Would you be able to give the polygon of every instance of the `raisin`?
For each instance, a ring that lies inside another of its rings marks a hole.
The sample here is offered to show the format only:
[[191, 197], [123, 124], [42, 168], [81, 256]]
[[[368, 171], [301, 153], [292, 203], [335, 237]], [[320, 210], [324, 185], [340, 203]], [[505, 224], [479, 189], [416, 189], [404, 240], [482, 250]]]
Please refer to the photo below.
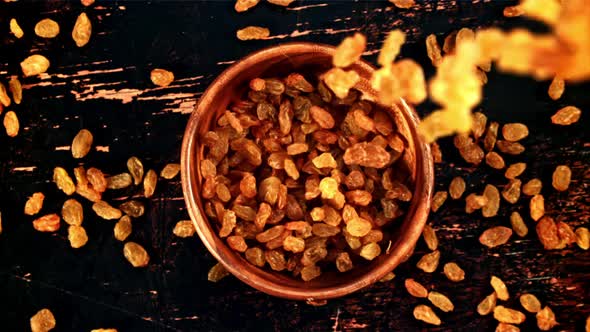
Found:
[[551, 309], [547, 306], [546, 306], [536, 314], [537, 324], [538, 328], [543, 331], [547, 331], [551, 329], [558, 324], [556, 320], [555, 315]]
[[150, 258], [148, 254], [144, 248], [140, 245], [134, 242], [127, 242], [124, 246], [124, 255], [125, 257], [133, 267], [145, 267], [149, 262]]
[[538, 221], [545, 213], [544, 201], [544, 197], [541, 195], [537, 194], [532, 197], [529, 205], [531, 218], [536, 221]]
[[552, 184], [555, 189], [559, 191], [566, 191], [568, 188], [571, 181], [571, 171], [569, 167], [565, 165], [557, 166], [552, 176]]
[[492, 248], [504, 244], [508, 241], [512, 234], [512, 229], [502, 226], [496, 226], [498, 227], [493, 227], [486, 230], [482, 234], [479, 238], [479, 242], [483, 245]]
[[36, 219], [33, 222], [33, 226], [35, 230], [42, 232], [54, 232], [60, 229], [60, 217], [56, 214], [49, 214]]
[[[117, 223], [115, 224], [114, 231], [113, 229], [115, 239], [119, 241], [125, 241], [131, 233], [132, 231], [132, 226], [131, 219], [129, 216], [125, 215], [126, 216], [121, 217]], [[176, 228], [175, 226], [175, 230], [174, 234], [176, 234]]]
[[529, 181], [525, 184], [523, 185], [522, 189], [522, 193], [526, 194], [524, 195], [532, 196], [540, 194], [542, 187], [542, 183], [538, 178], [537, 180], [536, 178]]
[[440, 257], [440, 251], [436, 250], [432, 252], [424, 255], [422, 257], [418, 262], [416, 266], [420, 269], [427, 273], [431, 273], [435, 271], [438, 266]]
[[34, 215], [38, 213], [42, 208], [45, 197], [46, 196], [42, 193], [38, 192], [39, 193], [34, 193], [27, 201], [24, 208], [24, 213], [28, 215]]
[[432, 199], [432, 202], [431, 209], [433, 212], [437, 212], [442, 205], [443, 205], [446, 200], [449, 194], [445, 191], [437, 191], [434, 195]]
[[526, 164], [524, 163], [517, 163], [510, 165], [507, 169], [504, 176], [508, 179], [514, 179], [521, 175], [526, 169]]
[[72, 38], [75, 42], [78, 47], [83, 47], [89, 42], [91, 35], [92, 30], [92, 26], [90, 21], [86, 13], [81, 13], [78, 17], [75, 23], [72, 33]]
[[562, 108], [555, 113], [551, 118], [552, 123], [563, 126], [570, 125], [577, 122], [581, 116], [581, 111], [579, 108], [572, 106], [567, 106]]
[[438, 238], [437, 238], [435, 230], [430, 226], [425, 224], [422, 235], [425, 242], [428, 248], [432, 251], [436, 250], [438, 246]]
[[509, 299], [509, 294], [506, 286], [504, 282], [499, 278], [495, 276], [492, 276], [491, 279], [490, 283], [494, 290], [496, 294], [498, 299], [505, 301]]
[[30, 320], [30, 325], [32, 332], [47, 332], [55, 328], [56, 324], [56, 320], [52, 312], [48, 309], [42, 309], [36, 313]]
[[478, 304], [477, 309], [478, 314], [482, 315], [482, 316], [490, 314], [494, 309], [496, 305], [496, 302], [497, 296], [495, 292], [485, 298]]
[[217, 282], [224, 278], [230, 274], [221, 263], [216, 263], [208, 272], [208, 281], [213, 282]]
[[504, 159], [497, 153], [492, 151], [487, 153], [485, 157], [486, 163], [487, 164], [491, 167], [495, 169], [502, 169], [506, 166], [505, 165]]
[[338, 270], [338, 271], [343, 272], [349, 271], [353, 268], [353, 264], [348, 253], [344, 252], [343, 253], [339, 253], [336, 259], [336, 266]]
[[69, 199], [64, 202], [61, 212], [62, 217], [67, 224], [72, 225], [79, 226], [82, 224], [84, 216], [83, 213], [83, 208], [81, 204], [77, 200], [73, 199]]
[[459, 266], [459, 265], [453, 262], [449, 262], [444, 265], [443, 270], [444, 273], [447, 278], [452, 281], [457, 282], [464, 280], [465, 274], [465, 272]]
[[496, 306], [494, 309], [494, 318], [500, 322], [504, 323], [515, 324], [519, 324], [525, 321], [526, 317], [522, 312], [512, 309], [506, 308], [502, 306]]
[[84, 227], [72, 225], [68, 227], [68, 239], [72, 248], [80, 248], [86, 244], [88, 240], [88, 237]]
[[535, 295], [531, 294], [522, 294], [519, 298], [519, 300], [523, 308], [529, 312], [534, 313], [538, 313], [541, 309], [541, 304], [540, 302]]
[[502, 128], [502, 133], [505, 140], [512, 142], [516, 142], [528, 136], [529, 132], [527, 126], [523, 124], [519, 123], [511, 123], [505, 124]]
[[517, 235], [521, 237], [525, 237], [528, 233], [528, 228], [520, 214], [518, 212], [514, 211], [510, 216], [510, 220], [512, 228]]
[[498, 190], [495, 186], [487, 184], [482, 195], [487, 199], [487, 203], [482, 207], [482, 214], [485, 218], [496, 216], [499, 209], [500, 203], [500, 194]]
[[448, 297], [440, 293], [434, 291], [430, 291], [428, 295], [428, 299], [433, 305], [437, 307], [444, 312], [449, 312], [454, 310], [454, 306], [453, 304]]
[[508, 202], [512, 204], [515, 204], [518, 200], [520, 196], [521, 190], [521, 181], [518, 179], [513, 179], [505, 186], [502, 192], [502, 195], [504, 199]]
[[459, 199], [463, 194], [465, 190], [466, 186], [466, 184], [462, 177], [454, 177], [449, 186], [449, 193], [452, 199]]
[[91, 148], [93, 141], [93, 136], [91, 132], [86, 129], [81, 129], [78, 133], [74, 138], [71, 147], [72, 156], [77, 159], [85, 157], [89, 152]]
[[418, 298], [426, 298], [428, 295], [428, 291], [423, 285], [411, 278], [407, 278], [404, 283], [407, 291], [410, 295], [411, 295]]
[[420, 320], [429, 324], [436, 325], [438, 325], [437, 326], [441, 324], [441, 320], [440, 319], [434, 312], [431, 308], [425, 305], [419, 305], [414, 308], [413, 313], [414, 317], [418, 320]]

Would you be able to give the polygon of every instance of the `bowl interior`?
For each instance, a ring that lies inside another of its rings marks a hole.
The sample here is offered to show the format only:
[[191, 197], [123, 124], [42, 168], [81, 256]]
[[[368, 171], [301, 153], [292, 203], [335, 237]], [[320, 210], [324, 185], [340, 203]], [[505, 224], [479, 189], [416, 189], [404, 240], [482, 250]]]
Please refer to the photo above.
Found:
[[[312, 281], [305, 282], [281, 272], [275, 273], [253, 266], [240, 255], [229, 248], [222, 239], [218, 237], [216, 227], [208, 222], [200, 196], [201, 188], [200, 161], [203, 157], [204, 147], [199, 143], [200, 137], [210, 130], [218, 117], [232, 102], [242, 99], [250, 80], [257, 77], [283, 77], [295, 71], [306, 75], [323, 73], [331, 67], [331, 60], [334, 48], [329, 46], [299, 43], [283, 45], [258, 52], [242, 60], [222, 73], [204, 94], [189, 121], [184, 139], [182, 153], [182, 174], [183, 188], [189, 212], [201, 238], [209, 250], [231, 273], [252, 286], [272, 295], [293, 299], [326, 299], [344, 295], [364, 287], [380, 279], [409, 256], [424, 226], [428, 212], [432, 187], [432, 162], [429, 147], [419, 141], [416, 129], [418, 118], [411, 108], [401, 100], [399, 106], [384, 109], [390, 113], [399, 131], [408, 142], [401, 161], [396, 162], [396, 167], [406, 167], [409, 175], [405, 182], [413, 191], [414, 197], [401, 224], [391, 236], [391, 242], [386, 253], [364, 266], [345, 273], [327, 272]], [[362, 92], [365, 98], [375, 100], [377, 95], [370, 85], [369, 81], [373, 68], [365, 62], [359, 61], [351, 68], [358, 72], [362, 79], [355, 88]]]

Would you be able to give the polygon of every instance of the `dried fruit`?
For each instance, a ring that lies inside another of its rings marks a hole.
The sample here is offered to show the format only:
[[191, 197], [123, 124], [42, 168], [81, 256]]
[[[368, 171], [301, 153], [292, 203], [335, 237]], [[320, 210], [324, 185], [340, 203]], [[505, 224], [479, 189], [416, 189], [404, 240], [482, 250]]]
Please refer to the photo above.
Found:
[[487, 153], [485, 157], [486, 163], [487, 164], [491, 167], [495, 169], [502, 169], [505, 167], [505, 163], [503, 158], [497, 153], [493, 151]]
[[557, 76], [555, 77], [554, 77], [548, 89], [548, 94], [552, 100], [556, 100], [560, 98], [562, 95], [565, 89], [565, 83], [563, 79]]
[[524, 14], [524, 11], [521, 6], [517, 5], [513, 5], [515, 6], [509, 6], [505, 7], [503, 11], [503, 15], [506, 17], [515, 17], [520, 16]]
[[478, 304], [477, 309], [478, 314], [483, 315], [481, 316], [487, 315], [493, 311], [496, 305], [496, 302], [497, 296], [495, 292], [485, 298]]
[[503, 323], [500, 322], [497, 327], [496, 326], [495, 332], [520, 332], [520, 329], [517, 327], [511, 324]]
[[24, 208], [24, 213], [28, 215], [34, 215], [38, 213], [42, 208], [44, 199], [45, 199], [45, 195], [43, 193], [37, 192], [39, 193], [34, 193], [27, 201]]
[[136, 157], [132, 157], [128, 159], [127, 163], [127, 167], [134, 180], [134, 184], [139, 185], [143, 179], [144, 171], [143, 165], [141, 161]]
[[[94, 5], [95, 0], [81, 0], [81, 4], [87, 7], [92, 5], [93, 3]], [[116, 330], [114, 329], [103, 329], [106, 330], [101, 332], [117, 332], [115, 331], [108, 331], [111, 330]], [[94, 330], [90, 332], [95, 332]], [[100, 332], [102, 331], [97, 331]]]
[[590, 232], [587, 228], [583, 227], [578, 227], [575, 232], [576, 238], [576, 242], [579, 247], [584, 250], [588, 250], [590, 247]]
[[519, 123], [511, 123], [505, 124], [502, 128], [502, 133], [505, 140], [512, 142], [516, 142], [528, 136], [529, 132], [527, 126], [523, 124]]
[[74, 199], [69, 199], [64, 202], [61, 212], [62, 217], [67, 224], [74, 226], [80, 226], [82, 223], [84, 218], [83, 209], [82, 205], [78, 201]]
[[495, 122], [491, 122], [484, 138], [484, 147], [486, 151], [490, 151], [493, 150], [497, 140], [497, 134], [499, 126], [499, 123]]
[[542, 182], [538, 179], [534, 178], [536, 179], [532, 179], [522, 186], [522, 193], [526, 194], [524, 195], [532, 196], [540, 194], [542, 187]]
[[520, 296], [519, 300], [524, 309], [528, 311], [528, 312], [535, 313], [539, 312], [541, 309], [541, 304], [540, 302], [535, 295], [526, 293]]
[[507, 308], [503, 306], [496, 306], [494, 309], [494, 318], [500, 322], [504, 323], [515, 324], [519, 324], [525, 321], [526, 317], [522, 312], [512, 309]]
[[161, 177], [165, 179], [173, 179], [180, 171], [180, 164], [172, 163], [168, 163], [162, 170], [160, 174]]
[[439, 45], [438, 44], [435, 34], [430, 34], [426, 39], [426, 44], [427, 54], [431, 61], [433, 65], [433, 66], [438, 67], [438, 66], [442, 60], [441, 50]]
[[[410, 8], [415, 4], [415, 0], [388, 0], [392, 3], [397, 7], [400, 8], [405, 9]], [[436, 324], [434, 325], [438, 325], [440, 324]]]
[[72, 156], [77, 159], [85, 157], [89, 152], [93, 143], [93, 136], [91, 132], [86, 129], [81, 129], [78, 133], [73, 140], [71, 147]]
[[518, 179], [513, 179], [505, 186], [502, 192], [502, 195], [504, 199], [508, 202], [512, 204], [516, 203], [520, 197], [521, 189], [521, 181]]
[[155, 171], [150, 169], [146, 174], [145, 176], [143, 185], [144, 189], [144, 197], [149, 198], [154, 194], [156, 188], [157, 182], [157, 175]]
[[334, 53], [333, 60], [333, 66], [338, 67], [344, 68], [349, 66], [355, 62], [359, 60], [366, 47], [366, 37], [362, 34], [356, 33], [350, 37], [346, 37], [336, 49]]
[[93, 189], [100, 193], [104, 192], [106, 190], [107, 186], [107, 181], [103, 173], [98, 169], [91, 167], [93, 168], [89, 168], [86, 172], [87, 179], [90, 184], [91, 184]]
[[22, 100], [22, 87], [20, 82], [16, 76], [12, 76], [9, 82], [9, 89], [11, 92], [15, 104], [20, 104]]
[[60, 217], [56, 214], [51, 214], [40, 217], [33, 221], [33, 226], [35, 230], [42, 232], [54, 232], [60, 229]]
[[510, 165], [507, 169], [504, 176], [508, 179], [514, 179], [521, 175], [525, 170], [526, 168], [526, 164], [524, 163], [517, 163]]
[[546, 306], [536, 314], [537, 324], [538, 328], [543, 331], [547, 331], [551, 329], [558, 324], [556, 320], [555, 315], [551, 309], [547, 306]]
[[107, 184], [107, 188], [113, 190], [126, 188], [130, 186], [133, 182], [133, 180], [130, 174], [128, 173], [122, 173], [106, 178]]
[[88, 241], [88, 237], [84, 228], [80, 226], [72, 225], [68, 227], [68, 239], [72, 248], [76, 248], [74, 249], [80, 248], [85, 245]]
[[10, 106], [11, 102], [11, 100], [7, 93], [5, 86], [1, 83], [0, 84], [0, 102], [3, 106], [7, 107]]
[[131, 200], [121, 204], [119, 207], [122, 212], [134, 218], [138, 218], [142, 216], [144, 214], [145, 208], [144, 204], [142, 202], [135, 200]]
[[208, 272], [208, 281], [213, 282], [217, 282], [219, 281], [230, 274], [221, 263], [216, 263]]
[[426, 244], [428, 248], [432, 251], [436, 250], [438, 246], [438, 238], [437, 238], [435, 230], [429, 225], [425, 225], [423, 231], [422, 235]]
[[504, 244], [508, 241], [512, 234], [512, 229], [502, 226], [496, 226], [498, 227], [493, 227], [486, 230], [482, 234], [479, 238], [479, 242], [483, 245], [492, 248]]
[[164, 69], [158, 68], [154, 69], [150, 72], [150, 79], [152, 83], [158, 86], [163, 87], [169, 86], [174, 80], [175, 78], [173, 72]]
[[420, 269], [427, 273], [431, 273], [435, 271], [438, 266], [440, 257], [440, 251], [436, 250], [432, 252], [424, 255], [422, 257], [418, 262], [416, 266]]
[[92, 30], [92, 26], [90, 21], [86, 13], [81, 13], [78, 17], [75, 23], [72, 33], [72, 37], [78, 47], [82, 47], [86, 45], [89, 41], [91, 36]]
[[358, 73], [353, 70], [349, 71], [345, 71], [339, 68], [334, 68], [326, 72], [323, 76], [323, 80], [325, 83], [332, 91], [336, 97], [343, 99], [349, 95], [349, 91], [360, 81], [360, 77]]
[[10, 29], [11, 33], [13, 33], [15, 37], [21, 39], [24, 34], [23, 30], [22, 29], [14, 18], [11, 18], [10, 21]]
[[248, 40], [265, 39], [270, 36], [270, 32], [269, 29], [263, 27], [255, 26], [249, 26], [244, 28], [237, 31], [236, 36], [238, 39], [243, 41]]
[[150, 257], [144, 248], [140, 245], [134, 242], [125, 243], [123, 252], [126, 259], [130, 262], [132, 266], [137, 268], [140, 267], [144, 267], [148, 265]]
[[411, 278], [409, 278], [404, 281], [405, 287], [409, 294], [415, 297], [420, 298], [426, 298], [428, 295], [428, 291], [424, 286], [413, 279]]
[[431, 308], [425, 305], [419, 305], [414, 308], [413, 313], [414, 317], [418, 320], [420, 320], [433, 325], [438, 325], [442, 324], [440, 319], [434, 312]]
[[21, 68], [25, 77], [37, 75], [46, 72], [50, 65], [49, 60], [41, 55], [35, 54], [28, 57], [20, 63]]
[[383, 45], [379, 54], [378, 62], [382, 67], [391, 66], [393, 62], [399, 53], [401, 48], [405, 41], [405, 35], [400, 29], [395, 29], [388, 33], [387, 37], [384, 41]]
[[431, 208], [433, 212], [437, 212], [438, 210], [443, 204], [446, 200], [449, 194], [445, 191], [438, 191], [433, 195]]
[[36, 35], [43, 38], [53, 38], [57, 36], [59, 34], [60, 30], [58, 23], [50, 19], [43, 19], [36, 24], [34, 30]]
[[561, 125], [565, 126], [566, 125], [570, 125], [577, 122], [581, 116], [581, 110], [574, 106], [566, 106], [557, 111], [551, 118], [553, 124]]
[[[498, 299], [505, 301], [509, 299], [509, 294], [506, 286], [504, 282], [499, 278], [495, 276], [492, 276], [491, 279], [490, 283], [494, 290], [496, 294]], [[510, 323], [512, 322], [508, 322], [506, 323]]]
[[520, 214], [516, 211], [513, 211], [510, 217], [510, 220], [512, 228], [517, 235], [521, 237], [525, 237], [528, 233], [528, 228], [525, 223]]
[[361, 247], [359, 254], [362, 257], [367, 260], [372, 260], [381, 254], [381, 249], [379, 245], [377, 243], [371, 242]]
[[336, 259], [336, 266], [338, 270], [338, 271], [343, 272], [349, 271], [353, 268], [353, 264], [348, 253], [344, 252], [339, 254], [338, 255]]
[[449, 193], [452, 199], [459, 199], [463, 194], [465, 190], [466, 186], [466, 184], [462, 177], [454, 177], [449, 186]]
[[118, 209], [113, 207], [106, 202], [102, 201], [97, 201], [99, 202], [94, 203], [92, 207], [92, 208], [98, 216], [104, 219], [109, 220], [118, 219], [122, 217], [122, 212]]
[[532, 197], [529, 205], [530, 211], [530, 215], [533, 220], [538, 221], [545, 213], [544, 201], [544, 197], [539, 194], [537, 194]]
[[15, 137], [17, 136], [19, 132], [20, 126], [18, 118], [14, 112], [12, 111], [8, 111], [5, 115], [3, 122], [4, 128], [5, 126], [6, 134], [10, 137]]
[[466, 207], [465, 209], [466, 213], [471, 213], [475, 211], [476, 210], [480, 209], [487, 204], [488, 200], [485, 196], [475, 195], [477, 194], [471, 193], [473, 194], [469, 194], [466, 198]]
[[538, 237], [540, 241], [543, 245], [545, 249], [550, 250], [557, 249], [561, 249], [565, 247], [565, 244], [562, 240], [559, 235], [558, 226], [552, 218], [548, 216], [545, 216], [539, 220], [536, 226], [536, 230]]
[[486, 218], [496, 216], [499, 209], [500, 203], [500, 194], [498, 190], [495, 186], [488, 184], [484, 190], [483, 195], [486, 199], [487, 203], [482, 207], [482, 216]]
[[437, 307], [441, 310], [445, 312], [449, 312], [454, 310], [454, 306], [453, 304], [448, 297], [440, 293], [434, 291], [430, 291], [428, 295], [428, 299], [433, 305]]
[[525, 150], [524, 146], [517, 142], [513, 142], [501, 140], [496, 141], [496, 147], [503, 153], [512, 155], [516, 155], [520, 154], [525, 151]]
[[571, 179], [571, 171], [569, 167], [565, 165], [558, 165], [552, 175], [552, 184], [555, 189], [559, 191], [565, 191], [568, 189]]
[[76, 190], [76, 186], [71, 178], [68, 174], [66, 170], [61, 167], [55, 167], [53, 174], [53, 182], [56, 183], [57, 187], [64, 192], [68, 196], [73, 194]]
[[30, 325], [32, 332], [47, 332], [55, 328], [56, 324], [56, 320], [52, 312], [48, 309], [42, 309], [36, 313], [30, 320]]
[[443, 270], [444, 273], [447, 278], [452, 281], [457, 282], [464, 280], [465, 274], [465, 272], [461, 269], [457, 263], [453, 262], [449, 262], [444, 265]]
[[114, 237], [119, 241], [125, 241], [132, 231], [132, 225], [130, 216], [124, 215], [125, 216], [121, 217], [114, 227]]
[[237, 12], [242, 12], [246, 11], [255, 6], [261, 1], [259, 0], [236, 0], [235, 5], [234, 7]]
[[[285, 269], [286, 267], [286, 261], [284, 255], [281, 251], [275, 250], [264, 251], [264, 257], [266, 261], [273, 270], [277, 271], [281, 271]], [[312, 269], [308, 270], [309, 274], [309, 276], [312, 276], [317, 271], [312, 268]]]

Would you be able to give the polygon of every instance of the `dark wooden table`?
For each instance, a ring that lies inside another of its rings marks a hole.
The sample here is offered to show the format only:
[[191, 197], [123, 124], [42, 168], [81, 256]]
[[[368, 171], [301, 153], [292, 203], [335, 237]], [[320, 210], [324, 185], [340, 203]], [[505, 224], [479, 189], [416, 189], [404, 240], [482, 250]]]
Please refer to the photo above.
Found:
[[[86, 9], [79, 2], [47, 1], [4, 3], [0, 5], [1, 46], [0, 77], [5, 83], [10, 75], [20, 73], [19, 64], [29, 54], [40, 53], [51, 59], [49, 74], [25, 79], [22, 105], [11, 107], [21, 120], [21, 133], [13, 140], [0, 133], [0, 207], [4, 228], [0, 238], [0, 331], [26, 331], [31, 317], [39, 308], [50, 307], [57, 319], [57, 331], [86, 331], [100, 327], [117, 327], [119, 331], [270, 330], [372, 330], [413, 331], [418, 330], [493, 331], [497, 324], [491, 316], [481, 317], [474, 310], [481, 299], [493, 291], [488, 282], [492, 274], [505, 279], [512, 297], [505, 305], [519, 308], [517, 295], [528, 291], [553, 308], [561, 324], [554, 330], [579, 331], [590, 312], [590, 252], [574, 247], [559, 251], [544, 251], [536, 237], [532, 220], [525, 218], [531, 232], [523, 239], [513, 237], [509, 243], [489, 251], [477, 242], [482, 230], [494, 225], [509, 225], [507, 214], [516, 209], [528, 217], [528, 199], [521, 199], [517, 205], [503, 203], [498, 217], [483, 220], [479, 214], [465, 215], [463, 201], [449, 201], [429, 218], [441, 238], [441, 264], [455, 260], [466, 270], [466, 281], [454, 284], [445, 278], [440, 268], [431, 275], [415, 269], [416, 260], [428, 250], [420, 240], [414, 257], [397, 269], [395, 279], [317, 307], [267, 296], [230, 277], [216, 284], [207, 282], [207, 270], [215, 263], [198, 238], [179, 239], [171, 234], [176, 221], [187, 218], [179, 179], [159, 182], [156, 196], [147, 202], [147, 214], [134, 222], [131, 240], [144, 244], [153, 259], [147, 269], [133, 269], [122, 255], [122, 244], [112, 237], [113, 222], [98, 219], [85, 201], [85, 222], [90, 239], [84, 249], [70, 249], [65, 226], [57, 234], [43, 234], [32, 230], [31, 218], [23, 215], [24, 202], [33, 192], [42, 191], [47, 195], [43, 213], [59, 212], [65, 197], [50, 180], [54, 166], [75, 167], [79, 163], [71, 158], [69, 145], [77, 130], [88, 127], [94, 134], [96, 147], [82, 163], [112, 174], [124, 171], [128, 156], [138, 155], [147, 167], [159, 170], [168, 162], [178, 162], [184, 126], [201, 93], [224, 68], [254, 50], [289, 41], [309, 41], [333, 44], [357, 30], [368, 35], [368, 59], [374, 60], [386, 32], [397, 27], [409, 34], [401, 56], [416, 58], [431, 76], [434, 71], [426, 56], [424, 38], [432, 32], [442, 36], [461, 27], [511, 26], [530, 25], [522, 18], [504, 19], [501, 10], [513, 1], [423, 1], [412, 10], [398, 10], [385, 1], [296, 1], [288, 10], [265, 3], [246, 13], [237, 14], [229, 1], [100, 1]], [[528, 166], [522, 180], [539, 177], [543, 180], [547, 213], [573, 226], [590, 226], [590, 184], [589, 85], [568, 85], [564, 97], [554, 103], [546, 94], [548, 83], [491, 72], [481, 109], [492, 121], [527, 123], [531, 133], [525, 140], [526, 153], [507, 162], [524, 161]], [[486, 183], [505, 185], [502, 173], [483, 166], [474, 169], [462, 161], [449, 139], [441, 140], [445, 163], [437, 165], [437, 189], [446, 189], [452, 177], [460, 175], [468, 181], [468, 192], [481, 192]], [[409, 276], [450, 296], [456, 305], [453, 313], [439, 315], [445, 323], [437, 328], [413, 320], [412, 307], [425, 301], [408, 296], [402, 282]], [[77, 14], [85, 10], [93, 23], [93, 37], [85, 48], [77, 48], [69, 35]], [[585, 112], [578, 124], [563, 128], [551, 125], [549, 118], [559, 107], [575, 104]], [[571, 190], [560, 194], [550, 187], [551, 173], [557, 164], [568, 164], [573, 170]], [[47, 16], [59, 22], [63, 31], [53, 40], [42, 40], [33, 34], [34, 23]], [[248, 25], [268, 26], [273, 37], [263, 41], [239, 42], [234, 31]], [[168, 88], [156, 88], [149, 80], [149, 71], [157, 66], [174, 71], [177, 80]], [[15, 16], [26, 33], [20, 40], [7, 33], [8, 20]], [[131, 189], [127, 192], [106, 194], [108, 200], [121, 201], [137, 192]], [[530, 313], [521, 330], [535, 330], [535, 318]], [[432, 104], [419, 107], [421, 113], [432, 111]]]

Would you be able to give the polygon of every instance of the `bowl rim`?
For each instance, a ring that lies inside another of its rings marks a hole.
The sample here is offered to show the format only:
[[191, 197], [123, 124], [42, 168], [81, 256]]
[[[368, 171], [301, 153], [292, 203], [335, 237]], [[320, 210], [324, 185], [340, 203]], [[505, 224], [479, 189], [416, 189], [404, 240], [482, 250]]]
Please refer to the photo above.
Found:
[[[231, 273], [245, 283], [267, 294], [293, 300], [312, 300], [337, 298], [354, 292], [372, 284], [394, 269], [411, 255], [426, 223], [430, 208], [431, 198], [434, 186], [434, 171], [433, 160], [429, 145], [423, 142], [417, 133], [419, 118], [416, 112], [404, 100], [400, 100], [401, 112], [415, 141], [417, 170], [415, 183], [418, 184], [414, 190], [414, 199], [419, 199], [409, 226], [405, 232], [401, 232], [399, 236], [404, 237], [381, 264], [354, 279], [337, 286], [309, 289], [281, 285], [267, 280], [226, 262], [225, 255], [218, 251], [214, 243], [218, 235], [210, 231], [208, 218], [202, 215], [198, 205], [199, 193], [194, 191], [197, 187], [191, 174], [197, 167], [193, 162], [195, 155], [198, 133], [198, 116], [200, 107], [211, 103], [224, 84], [219, 84], [234, 78], [244, 69], [262, 60], [268, 55], [279, 53], [287, 55], [290, 51], [303, 52], [320, 52], [329, 54], [334, 52], [336, 48], [330, 45], [307, 42], [291, 42], [272, 46], [250, 53], [227, 68], [208, 86], [197, 103], [187, 123], [183, 138], [181, 150], [181, 178], [183, 194], [189, 215], [202, 242], [210, 253]], [[362, 59], [354, 64], [370, 72], [377, 69]]]

